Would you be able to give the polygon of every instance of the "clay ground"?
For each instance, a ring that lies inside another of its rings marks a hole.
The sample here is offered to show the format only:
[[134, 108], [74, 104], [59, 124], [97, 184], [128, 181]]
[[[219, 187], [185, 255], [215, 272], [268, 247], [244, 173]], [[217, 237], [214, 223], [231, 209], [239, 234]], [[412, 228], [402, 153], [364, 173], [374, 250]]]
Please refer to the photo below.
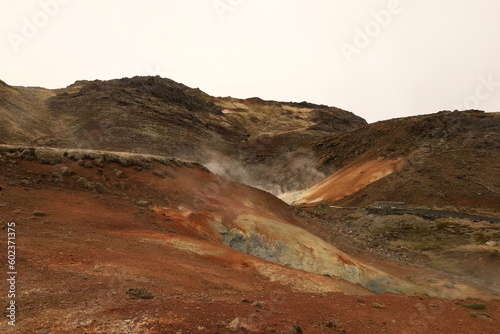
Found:
[[[35, 162], [4, 159], [2, 163], [0, 202], [2, 245], [6, 245], [6, 222], [16, 222], [17, 264], [17, 315], [15, 329], [7, 325], [5, 318], [0, 322], [0, 332], [24, 333], [230, 333], [229, 324], [238, 317], [239, 323], [235, 330], [244, 333], [301, 333], [296, 325], [305, 333], [498, 333], [500, 313], [500, 300], [484, 301], [486, 309], [477, 311], [459, 306], [473, 301], [390, 294], [374, 295], [358, 287], [360, 293], [349, 295], [331, 292], [313, 293], [316, 284], [323, 286], [329, 282], [343, 289], [356, 289], [323, 276], [272, 264], [211, 242], [196, 230], [196, 226], [182, 224], [181, 218], [150, 207], [175, 207], [188, 200], [185, 192], [196, 190], [195, 180], [215, 177], [196, 168], [176, 168], [175, 182], [185, 181], [185, 189], [163, 191], [151, 186], [162, 181], [167, 188], [171, 179], [161, 179], [150, 172], [110, 165], [102, 170], [109, 178], [105, 187], [116, 187], [106, 191], [94, 191], [88, 183], [79, 182], [79, 177], [94, 181], [98, 176], [96, 168], [88, 169], [71, 162], [66, 165], [78, 176], [57, 176], [62, 166], [41, 165]], [[134, 300], [126, 293], [130, 288], [147, 287], [154, 298]], [[282, 210], [282, 204], [263, 198], [252, 199], [278, 211]], [[244, 198], [244, 186], [233, 185], [226, 191], [233, 192], [233, 199]], [[273, 275], [264, 275], [257, 264], [273, 267]], [[118, 177], [113, 168], [119, 168], [128, 175], [126, 179]], [[138, 200], [149, 200], [153, 206], [138, 206]], [[470, 311], [488, 314], [473, 317]], [[6, 263], [6, 252], [2, 251], [2, 263]], [[2, 283], [2, 300], [7, 293]], [[285, 210], [280, 215], [292, 215]]]

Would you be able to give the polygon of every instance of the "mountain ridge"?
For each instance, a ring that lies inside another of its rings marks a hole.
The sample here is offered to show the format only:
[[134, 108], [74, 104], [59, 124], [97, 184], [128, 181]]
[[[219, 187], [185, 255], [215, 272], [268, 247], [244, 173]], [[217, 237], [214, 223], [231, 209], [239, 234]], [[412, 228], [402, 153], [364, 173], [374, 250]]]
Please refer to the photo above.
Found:
[[[204, 163], [217, 162], [221, 160], [238, 161], [245, 171], [246, 181], [261, 179], [260, 188], [284, 188], [291, 191], [311, 185], [318, 179], [311, 180], [294, 170], [288, 171], [297, 181], [295, 186], [290, 189], [274, 170], [282, 170], [281, 162], [291, 155], [309, 155], [309, 144], [330, 134], [351, 131], [365, 125], [366, 121], [346, 111], [337, 108], [305, 103], [266, 101], [257, 98], [243, 99], [211, 97], [198, 89], [193, 89], [169, 79], [157, 77], [135, 77], [105, 81], [78, 81], [65, 88], [53, 90], [38, 88], [19, 88], [6, 86], [0, 102], [0, 114], [11, 122], [3, 124], [0, 134], [0, 142], [6, 144], [32, 145], [118, 151], [175, 156]], [[24, 115], [17, 124], [15, 118], [19, 118], [20, 114]]]

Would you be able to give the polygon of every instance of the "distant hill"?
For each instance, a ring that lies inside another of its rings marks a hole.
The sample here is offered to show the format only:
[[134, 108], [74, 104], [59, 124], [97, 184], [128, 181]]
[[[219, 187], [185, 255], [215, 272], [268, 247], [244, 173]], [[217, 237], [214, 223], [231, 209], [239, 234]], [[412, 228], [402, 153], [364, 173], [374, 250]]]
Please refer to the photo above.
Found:
[[402, 201], [411, 204], [426, 206], [454, 206], [474, 208], [486, 208], [496, 211], [500, 210], [500, 114], [477, 111], [445, 111], [435, 114], [396, 119], [371, 124], [352, 132], [322, 139], [313, 145], [318, 161], [318, 169], [330, 176], [316, 186], [301, 194], [297, 202], [308, 203], [330, 202], [344, 206], [365, 206], [377, 201]]
[[[330, 135], [349, 132], [367, 124], [362, 118], [341, 109], [308, 103], [296, 103], [265, 101], [258, 98], [243, 99], [211, 97], [198, 89], [193, 89], [169, 79], [157, 77], [136, 77], [105, 81], [78, 81], [66, 88], [53, 90], [29, 87], [13, 87], [0, 82], [0, 143], [55, 147], [105, 150], [174, 156], [208, 164], [218, 172], [231, 177], [235, 180], [257, 185], [268, 190], [273, 188], [295, 189], [312, 185], [321, 178], [311, 179], [299, 170], [280, 165], [283, 161], [297, 154], [310, 160], [309, 145], [315, 141]], [[294, 186], [288, 186], [281, 177], [284, 173], [296, 179]], [[235, 161], [240, 161], [238, 170], [234, 170]]]

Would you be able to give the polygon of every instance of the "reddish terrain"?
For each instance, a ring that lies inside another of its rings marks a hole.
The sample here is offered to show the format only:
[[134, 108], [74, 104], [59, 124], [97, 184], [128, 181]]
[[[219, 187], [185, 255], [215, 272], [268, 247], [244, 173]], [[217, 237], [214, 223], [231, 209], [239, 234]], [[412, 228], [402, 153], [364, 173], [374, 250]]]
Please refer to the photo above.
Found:
[[[0, 213], [2, 221], [2, 242], [6, 237], [6, 222], [15, 222], [17, 235], [17, 314], [15, 331], [3, 319], [0, 324], [2, 332], [41, 333], [227, 333], [234, 331], [261, 333], [326, 333], [331, 332], [360, 333], [471, 333], [495, 333], [500, 315], [500, 301], [485, 300], [487, 316], [472, 317], [469, 309], [459, 306], [471, 301], [427, 297], [423, 294], [407, 296], [388, 293], [375, 295], [360, 286], [341, 280], [280, 265], [242, 253], [221, 244], [219, 235], [209, 228], [208, 217], [219, 216], [223, 225], [237, 224], [237, 217], [243, 214], [290, 224], [290, 229], [312, 223], [297, 216], [287, 205], [268, 193], [228, 181], [208, 172], [198, 165], [171, 160], [165, 165], [147, 159], [141, 162], [145, 168], [134, 165], [133, 159], [117, 162], [102, 162], [98, 153], [91, 159], [72, 160], [52, 165], [33, 161], [27, 150], [6, 150], [0, 160]], [[144, 293], [127, 294], [128, 289], [147, 287]], [[346, 262], [362, 261], [338, 253]], [[362, 266], [369, 269], [369, 255]], [[6, 263], [6, 253], [2, 252], [2, 263]], [[19, 152], [25, 152], [25, 157], [19, 159]], [[2, 297], [7, 294], [2, 284]], [[41, 154], [37, 159], [49, 159]]]
[[[78, 81], [66, 88], [53, 90], [31, 87], [12, 87], [0, 80], [0, 233], [3, 273], [16, 269], [15, 283], [0, 285], [3, 308], [0, 332], [41, 333], [375, 333], [499, 333], [500, 303], [500, 227], [495, 217], [500, 217], [500, 114], [475, 111], [448, 111], [369, 124], [346, 110], [315, 104], [215, 97], [161, 77], [136, 77], [105, 81]], [[15, 266], [8, 270], [7, 239], [16, 243]], [[15, 300], [16, 328], [8, 324], [8, 303]], [[301, 206], [292, 207], [269, 193], [244, 184], [265, 189]], [[431, 215], [451, 211], [456, 215]]]

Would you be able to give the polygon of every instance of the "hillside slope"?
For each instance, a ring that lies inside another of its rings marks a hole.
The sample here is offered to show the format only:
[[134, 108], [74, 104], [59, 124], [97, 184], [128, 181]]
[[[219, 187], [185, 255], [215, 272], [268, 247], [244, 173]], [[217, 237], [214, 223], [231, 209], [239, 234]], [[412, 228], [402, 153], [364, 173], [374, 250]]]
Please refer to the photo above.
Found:
[[[257, 308], [278, 310], [280, 298], [290, 298], [299, 303], [311, 298], [307, 293], [327, 293], [336, 298], [332, 293], [369, 296], [387, 291], [410, 294], [419, 293], [441, 296], [460, 294], [481, 295], [484, 290], [468, 285], [461, 285], [451, 291], [442, 288], [443, 282], [416, 284], [384, 271], [344, 253], [298, 226], [307, 224], [284, 203], [268, 193], [226, 180], [197, 164], [158, 156], [133, 155], [113, 152], [6, 146], [0, 146], [0, 211], [3, 229], [11, 222], [15, 222], [18, 250], [18, 307], [21, 327], [28, 332], [40, 328], [48, 328], [53, 331], [120, 333], [126, 328], [135, 333], [155, 333], [174, 328], [194, 328], [192, 318], [181, 314], [192, 307], [202, 326], [216, 328], [217, 322], [231, 320], [225, 313], [244, 312], [240, 300], [264, 299]], [[245, 317], [241, 326], [263, 331], [283, 315], [266, 312], [264, 318]], [[397, 303], [396, 299], [385, 295], [372, 302]], [[210, 311], [220, 314], [220, 321], [210, 317]], [[232, 312], [228, 312], [226, 303], [234, 304]], [[490, 302], [491, 311], [496, 312], [496, 303]], [[284, 310], [287, 316], [295, 317], [291, 310]], [[432, 299], [438, 302], [451, 306], [451, 302]], [[304, 318], [309, 327], [317, 326]], [[153, 314], [162, 314], [161, 320]]]
[[486, 211], [494, 214], [500, 212], [500, 114], [475, 111], [453, 112], [446, 111], [435, 114], [391, 120], [368, 125], [350, 133], [322, 139], [313, 146], [318, 158], [318, 169], [329, 175], [323, 182], [299, 195], [298, 203], [314, 203], [329, 202], [343, 206], [367, 206], [377, 201], [399, 201], [414, 205], [444, 207], [457, 207], [473, 211]]
[[[155, 77], [135, 77], [106, 81], [78, 81], [66, 88], [53, 90], [38, 88], [12, 87], [0, 81], [0, 116], [3, 120], [0, 130], [0, 143], [51, 147], [91, 149], [167, 155], [199, 162], [208, 165], [217, 172], [233, 179], [275, 192], [294, 190], [310, 186], [321, 179], [322, 173], [307, 175], [298, 166], [311, 159], [313, 152], [308, 148], [311, 143], [329, 135], [343, 133], [357, 129], [367, 123], [363, 119], [341, 109], [308, 103], [294, 103], [266, 101], [257, 98], [241, 99], [212, 97], [197, 89], [193, 89], [165, 78]], [[294, 185], [287, 182], [291, 176], [295, 179]], [[295, 163], [283, 164], [286, 159]]]
[[[114, 202], [126, 212], [136, 209], [142, 222], [120, 222], [123, 214], [109, 214], [109, 219], [118, 220], [114, 224], [102, 226], [108, 233], [142, 239], [152, 238], [158, 242], [185, 250], [190, 249], [197, 254], [204, 253], [203, 249], [208, 246], [214, 256], [224, 258], [226, 251], [216, 251], [222, 246], [228, 246], [241, 252], [292, 268], [339, 278], [361, 285], [376, 293], [391, 292], [419, 291], [420, 288], [388, 276], [374, 268], [360, 263], [320, 239], [298, 227], [298, 218], [291, 212], [286, 204], [268, 193], [226, 180], [199, 165], [174, 159], [99, 151], [63, 150], [58, 149], [0, 146], [5, 170], [2, 174], [2, 182], [7, 184], [1, 194], [7, 198], [19, 186], [28, 190], [21, 202], [31, 205], [41, 202], [46, 202], [60, 191], [73, 197], [72, 192], [83, 193], [90, 197]], [[70, 213], [73, 206], [61, 198], [52, 203], [61, 208], [67, 206]], [[99, 224], [101, 220], [90, 213], [88, 218]], [[10, 212], [6, 217], [15, 219]], [[55, 210], [44, 204], [50, 212]], [[10, 203], [7, 207], [21, 203]]]

